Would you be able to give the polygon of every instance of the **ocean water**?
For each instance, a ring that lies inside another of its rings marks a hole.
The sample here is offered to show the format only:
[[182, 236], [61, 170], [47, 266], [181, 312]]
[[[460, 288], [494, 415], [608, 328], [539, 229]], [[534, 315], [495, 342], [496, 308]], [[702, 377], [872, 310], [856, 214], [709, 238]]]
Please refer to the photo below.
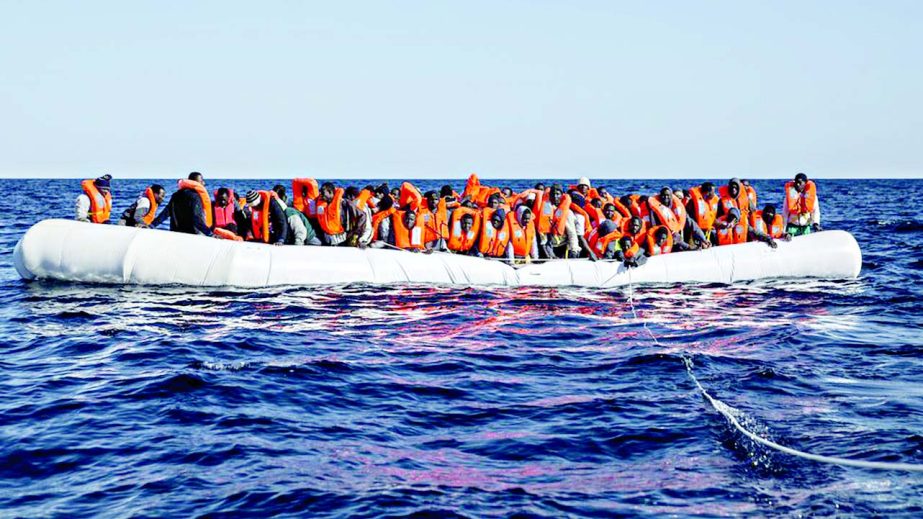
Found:
[[[923, 477], [918, 473], [866, 470], [822, 464], [771, 451], [743, 437], [698, 393], [682, 362], [687, 354], [704, 388], [733, 408], [747, 428], [784, 445], [815, 453], [865, 460], [923, 463], [923, 288], [923, 180], [818, 181], [825, 227], [852, 231], [863, 250], [863, 270], [859, 280], [774, 280], [727, 285], [660, 285], [615, 290], [341, 286], [258, 290], [104, 286], [20, 281], [11, 264], [12, 247], [29, 226], [45, 217], [70, 217], [80, 182], [69, 180], [0, 180], [0, 334], [0, 516], [229, 516], [254, 515], [479, 517], [484, 516], [920, 516], [923, 512]], [[148, 182], [115, 180], [116, 217]], [[664, 181], [608, 181], [611, 192], [654, 192]], [[762, 200], [781, 204], [782, 181], [754, 181]], [[209, 187], [268, 188], [274, 181], [209, 181]], [[419, 182], [421, 188], [436, 188], [445, 182]], [[531, 182], [509, 182], [516, 189]]]

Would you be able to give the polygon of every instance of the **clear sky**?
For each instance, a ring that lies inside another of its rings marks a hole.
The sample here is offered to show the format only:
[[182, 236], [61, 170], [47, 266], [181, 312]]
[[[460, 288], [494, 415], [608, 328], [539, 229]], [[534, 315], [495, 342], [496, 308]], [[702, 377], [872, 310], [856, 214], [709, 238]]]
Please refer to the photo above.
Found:
[[474, 171], [487, 178], [516, 177], [788, 177], [801, 170], [818, 177], [923, 177], [923, 1], [748, 1], [438, 1], [210, 2], [164, 1], [60, 2], [0, 0], [0, 177], [61, 176], [174, 177], [196, 169], [211, 177], [286, 177], [461, 178]]

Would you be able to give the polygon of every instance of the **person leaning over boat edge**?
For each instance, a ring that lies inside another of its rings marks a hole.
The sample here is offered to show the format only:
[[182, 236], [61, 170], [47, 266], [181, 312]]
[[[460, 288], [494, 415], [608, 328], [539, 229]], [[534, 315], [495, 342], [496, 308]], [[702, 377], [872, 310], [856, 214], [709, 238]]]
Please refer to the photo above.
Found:
[[158, 184], [152, 184], [139, 196], [137, 200], [122, 213], [118, 225], [134, 227], [148, 227], [156, 218], [156, 213], [159, 205], [162, 204], [166, 196], [166, 192], [164, 187]]
[[178, 189], [170, 198], [166, 208], [151, 222], [150, 227], [155, 228], [168, 219], [170, 220], [170, 230], [176, 232], [213, 236], [211, 200], [205, 189], [205, 181], [203, 175], [198, 172], [191, 172], [187, 178], [178, 182]]
[[257, 191], [251, 190], [246, 194], [246, 199], [251, 211], [251, 230], [253, 241], [268, 243], [278, 246], [284, 245], [288, 237], [288, 224], [283, 204], [274, 191]]
[[81, 187], [84, 192], [77, 196], [75, 203], [75, 219], [78, 221], [96, 223], [109, 223], [112, 204], [110, 188], [111, 175], [105, 174], [93, 180], [82, 180]]
[[805, 173], [797, 173], [792, 181], [785, 182], [782, 216], [786, 224], [786, 232], [794, 237], [821, 231], [820, 218], [820, 205], [817, 198], [815, 182], [809, 180]]
[[285, 242], [286, 245], [308, 245], [319, 246], [321, 243], [314, 233], [313, 229], [308, 220], [307, 216], [293, 207], [288, 206], [287, 194], [284, 186], [277, 184], [273, 189], [284, 212], [288, 226], [287, 235]]

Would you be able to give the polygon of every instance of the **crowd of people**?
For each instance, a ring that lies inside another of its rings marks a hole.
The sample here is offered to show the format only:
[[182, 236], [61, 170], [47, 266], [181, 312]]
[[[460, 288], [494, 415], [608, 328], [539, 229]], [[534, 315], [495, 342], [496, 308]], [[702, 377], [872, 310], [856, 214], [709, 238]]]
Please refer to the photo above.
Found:
[[[179, 183], [164, 208], [167, 192], [162, 185], [152, 184], [119, 216], [118, 225], [155, 228], [169, 220], [170, 231], [279, 245], [389, 248], [428, 253], [436, 251], [500, 259], [512, 264], [564, 258], [582, 258], [623, 261], [627, 266], [638, 266], [651, 256], [756, 241], [775, 247], [777, 241], [820, 230], [820, 210], [815, 183], [801, 172], [784, 185], [781, 213], [773, 203], [759, 207], [756, 189], [746, 180], [732, 178], [722, 186], [708, 182], [686, 189], [664, 187], [652, 195], [626, 194], [617, 196], [602, 186], [594, 187], [586, 176], [566, 187], [541, 183], [518, 193], [508, 187], [484, 185], [474, 173], [469, 177], [461, 194], [447, 184], [438, 191], [422, 192], [408, 181], [392, 189], [387, 184], [343, 187], [309, 178], [295, 178], [289, 188], [279, 184], [269, 190], [249, 191], [241, 198], [227, 186], [208, 192], [203, 174], [194, 171]], [[76, 202], [76, 220], [101, 224], [109, 223], [112, 209], [111, 176], [83, 181]]]

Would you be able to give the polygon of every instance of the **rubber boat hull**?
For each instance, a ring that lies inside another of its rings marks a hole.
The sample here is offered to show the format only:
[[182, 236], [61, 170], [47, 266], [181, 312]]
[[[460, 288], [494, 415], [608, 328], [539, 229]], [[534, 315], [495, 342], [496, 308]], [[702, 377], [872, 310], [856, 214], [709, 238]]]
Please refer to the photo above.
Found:
[[844, 231], [826, 231], [795, 238], [789, 242], [779, 241], [777, 250], [756, 242], [653, 257], [642, 267], [630, 269], [615, 261], [561, 260], [531, 264], [516, 269], [500, 261], [443, 253], [424, 254], [385, 249], [277, 246], [223, 240], [166, 231], [93, 224], [58, 219], [41, 221], [30, 228], [14, 248], [14, 266], [22, 278], [110, 284], [264, 287], [286, 285], [322, 285], [359, 283], [382, 284], [427, 284], [477, 286], [575, 286], [608, 288], [629, 284], [693, 282], [722, 283], [771, 278], [857, 278], [861, 268], [861, 250], [852, 235]]

